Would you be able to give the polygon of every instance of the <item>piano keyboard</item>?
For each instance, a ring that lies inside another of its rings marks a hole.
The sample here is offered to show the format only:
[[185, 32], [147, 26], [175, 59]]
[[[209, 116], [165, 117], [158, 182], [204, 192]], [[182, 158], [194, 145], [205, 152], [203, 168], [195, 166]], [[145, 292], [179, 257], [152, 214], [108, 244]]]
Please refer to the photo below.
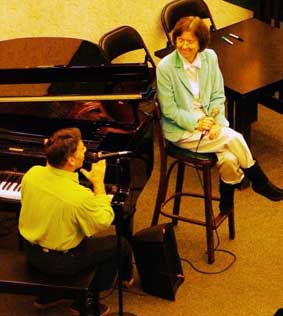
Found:
[[[21, 190], [20, 192], [21, 186], [21, 181], [24, 174], [24, 173], [15, 172], [9, 171], [0, 171], [0, 200], [2, 199], [6, 200], [19, 201], [21, 200]], [[114, 195], [115, 194], [111, 192], [107, 194], [113, 199]]]
[[5, 172], [0, 172], [0, 199], [5, 199], [9, 200], [20, 201], [21, 199], [21, 191], [20, 193], [21, 185], [21, 181], [23, 174], [21, 173], [17, 173], [9, 171], [3, 171]]

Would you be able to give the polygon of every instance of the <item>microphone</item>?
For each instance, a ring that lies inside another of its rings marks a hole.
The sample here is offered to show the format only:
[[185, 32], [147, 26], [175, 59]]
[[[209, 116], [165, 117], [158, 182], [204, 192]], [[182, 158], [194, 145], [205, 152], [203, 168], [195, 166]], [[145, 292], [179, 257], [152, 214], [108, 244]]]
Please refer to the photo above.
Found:
[[120, 151], [116, 152], [97, 152], [93, 153], [89, 152], [87, 154], [87, 159], [88, 157], [91, 161], [96, 162], [100, 160], [111, 158], [115, 158], [127, 156], [131, 155], [134, 153], [131, 151]]

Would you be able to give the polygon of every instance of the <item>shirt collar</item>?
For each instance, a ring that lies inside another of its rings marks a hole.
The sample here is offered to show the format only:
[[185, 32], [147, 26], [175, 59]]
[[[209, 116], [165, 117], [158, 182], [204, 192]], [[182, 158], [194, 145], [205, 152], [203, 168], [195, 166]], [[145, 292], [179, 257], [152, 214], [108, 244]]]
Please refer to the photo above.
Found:
[[77, 172], [73, 172], [58, 168], [56, 168], [48, 164], [47, 163], [47, 167], [53, 174], [58, 175], [63, 177], [68, 178], [76, 182], [79, 182], [79, 177]]
[[201, 60], [200, 55], [201, 54], [197, 53], [196, 57], [193, 62], [193, 63], [188, 62], [177, 50], [177, 54], [178, 53], [180, 57], [183, 62], [184, 68], [186, 70], [194, 68], [195, 69], [200, 69], [201, 67]]

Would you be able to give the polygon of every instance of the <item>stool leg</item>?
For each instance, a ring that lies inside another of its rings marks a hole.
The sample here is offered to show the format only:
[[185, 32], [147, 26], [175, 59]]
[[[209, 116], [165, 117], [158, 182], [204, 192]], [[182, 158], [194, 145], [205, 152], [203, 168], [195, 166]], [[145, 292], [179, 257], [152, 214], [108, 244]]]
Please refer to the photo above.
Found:
[[158, 189], [155, 207], [152, 219], [151, 226], [157, 225], [160, 213], [162, 203], [164, 202], [166, 196], [168, 183], [167, 168], [167, 155], [166, 157], [164, 156], [162, 160], [161, 158], [160, 165], [160, 172]]
[[204, 181], [203, 180], [204, 185], [205, 207], [206, 232], [207, 241], [207, 245], [208, 263], [211, 264], [215, 261], [214, 246], [214, 240], [213, 231], [215, 227], [214, 222], [214, 218], [212, 206], [212, 202], [211, 181], [211, 172], [210, 168], [205, 166], [203, 169], [203, 173]]
[[[183, 162], [179, 161], [178, 164], [177, 176], [176, 180], [175, 193], [181, 193], [182, 191], [183, 183], [184, 179], [185, 165]], [[179, 215], [181, 198], [181, 195], [176, 195], [175, 199], [174, 197], [173, 214], [175, 215]], [[177, 219], [173, 219], [172, 222], [175, 225], [177, 225], [178, 220]]]

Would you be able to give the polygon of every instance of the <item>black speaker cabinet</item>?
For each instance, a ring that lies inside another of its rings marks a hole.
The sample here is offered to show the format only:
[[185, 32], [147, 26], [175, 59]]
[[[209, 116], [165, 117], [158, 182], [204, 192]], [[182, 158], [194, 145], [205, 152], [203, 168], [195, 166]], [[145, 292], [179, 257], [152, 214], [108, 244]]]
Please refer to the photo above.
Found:
[[282, 316], [283, 314], [283, 308], [279, 308], [273, 316]]
[[178, 252], [174, 230], [172, 224], [162, 224], [145, 229], [138, 232], [134, 235], [133, 242], [133, 247], [137, 268], [140, 278], [142, 287], [145, 292], [155, 296], [171, 300], [175, 300], [175, 293], [180, 284], [184, 281], [184, 277]]

